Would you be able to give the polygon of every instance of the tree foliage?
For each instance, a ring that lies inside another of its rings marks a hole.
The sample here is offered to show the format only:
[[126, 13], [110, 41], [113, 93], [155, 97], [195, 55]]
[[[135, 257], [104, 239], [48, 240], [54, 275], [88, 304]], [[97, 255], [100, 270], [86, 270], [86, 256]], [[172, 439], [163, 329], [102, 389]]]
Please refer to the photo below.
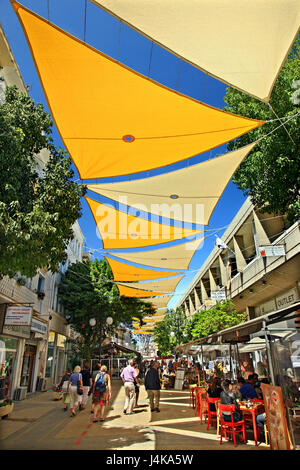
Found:
[[[113, 277], [110, 267], [106, 260], [85, 261], [71, 265], [66, 273], [63, 277], [59, 289], [59, 298], [64, 307], [67, 321], [77, 332], [81, 334], [82, 341], [81, 348], [83, 356], [87, 359], [96, 351], [99, 346], [99, 342], [100, 332], [103, 338], [117, 328], [120, 323], [126, 326], [131, 326], [133, 316], [142, 320], [144, 315], [151, 315], [156, 312], [151, 305], [147, 304], [136, 298], [120, 297], [119, 292], [116, 286], [112, 281]], [[113, 318], [113, 324], [111, 327], [106, 324], [106, 320], [109, 316]], [[93, 318], [97, 321], [95, 326], [90, 326], [89, 320]]]
[[[177, 308], [175, 311], [171, 310], [167, 312], [163, 321], [157, 323], [157, 324], [154, 328], [154, 340], [158, 347], [159, 352], [162, 356], [166, 356], [174, 353], [175, 347], [183, 342], [184, 338], [183, 334], [185, 329], [186, 319], [185, 313], [182, 308]], [[173, 331], [175, 335], [172, 337], [170, 333]]]
[[245, 313], [239, 314], [235, 311], [233, 300], [229, 299], [223, 302], [217, 302], [216, 305], [208, 310], [203, 310], [195, 314], [187, 324], [186, 329], [189, 340], [198, 339], [210, 335], [219, 331], [239, 324], [247, 320]]
[[[300, 214], [299, 192], [300, 186], [299, 168], [300, 164], [300, 121], [299, 116], [285, 123], [285, 127], [281, 127], [260, 141], [242, 163], [233, 176], [234, 183], [256, 204], [265, 212], [279, 214], [287, 214], [290, 222], [297, 220]], [[227, 144], [227, 150], [234, 150], [257, 140], [281, 125], [277, 117], [291, 117], [300, 112], [297, 96], [300, 90], [294, 89], [300, 86], [300, 41], [298, 37], [280, 73], [273, 89], [270, 101], [271, 106], [228, 86], [225, 98], [226, 105], [224, 110], [235, 114], [266, 121], [275, 120], [256, 129]]]
[[[78, 185], [70, 180], [75, 175], [71, 168], [71, 160], [64, 150], [55, 148], [51, 136], [52, 120], [41, 104], [36, 104], [25, 94], [18, 91], [16, 87], [7, 87], [5, 94], [5, 101], [0, 106], [0, 245], [0, 275], [14, 276], [18, 272], [30, 278], [34, 276], [38, 268], [45, 267], [52, 271], [56, 271], [59, 263], [66, 261], [66, 247], [73, 237], [72, 226], [81, 215], [80, 197], [85, 194], [85, 187]], [[50, 155], [46, 165], [37, 165], [38, 155], [44, 148]]]

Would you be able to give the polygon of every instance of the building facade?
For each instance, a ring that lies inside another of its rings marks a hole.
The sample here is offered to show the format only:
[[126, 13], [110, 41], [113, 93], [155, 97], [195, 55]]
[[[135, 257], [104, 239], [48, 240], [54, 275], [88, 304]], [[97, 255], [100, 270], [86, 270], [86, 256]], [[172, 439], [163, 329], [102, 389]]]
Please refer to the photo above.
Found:
[[289, 226], [285, 216], [280, 216], [273, 214], [262, 213], [247, 199], [223, 235], [222, 241], [227, 248], [220, 248], [216, 246], [203, 264], [194, 280], [175, 307], [184, 306], [187, 317], [191, 316], [202, 309], [207, 309], [214, 305], [218, 299], [232, 299], [238, 313], [246, 312], [249, 320], [292, 304], [299, 299], [300, 277], [300, 261], [299, 250], [300, 244], [299, 221]]
[[[32, 279], [17, 274], [13, 279], [6, 276], [0, 280], [0, 377], [5, 381], [4, 396], [15, 399], [23, 399], [29, 393], [48, 388], [60, 379], [66, 366], [68, 352], [66, 339], [74, 334], [66, 324], [57, 294], [58, 287], [61, 277], [71, 264], [82, 259], [84, 237], [77, 221], [73, 226], [73, 233], [74, 237], [67, 248], [67, 261], [64, 266], [60, 266], [59, 272], [53, 274], [44, 269], [40, 269]], [[23, 94], [28, 92], [2, 29], [0, 28], [0, 77], [0, 102], [3, 103], [5, 98], [5, 87], [15, 85]], [[42, 151], [39, 155], [35, 165], [38, 172], [42, 170], [49, 157], [48, 151]], [[4, 398], [0, 396], [0, 401]]]

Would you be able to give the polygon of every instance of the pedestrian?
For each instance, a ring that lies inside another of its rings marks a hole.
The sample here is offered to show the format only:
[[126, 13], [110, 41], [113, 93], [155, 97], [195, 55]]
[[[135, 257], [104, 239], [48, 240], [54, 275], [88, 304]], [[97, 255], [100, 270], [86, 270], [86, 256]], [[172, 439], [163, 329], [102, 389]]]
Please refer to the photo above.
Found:
[[90, 372], [90, 364], [87, 362], [85, 362], [83, 370], [81, 372], [82, 376], [83, 390], [83, 394], [82, 394], [79, 406], [80, 406], [80, 409], [84, 409], [86, 405], [88, 399], [88, 395], [93, 383], [92, 376]]
[[135, 361], [131, 359], [128, 366], [123, 369], [121, 376], [124, 385], [125, 391], [125, 401], [123, 414], [132, 414], [134, 406], [135, 400], [135, 388], [134, 383], [136, 379], [137, 384], [139, 387], [139, 380], [136, 378], [137, 376], [136, 372], [133, 366], [135, 365]]
[[137, 363], [135, 363], [134, 366], [134, 368], [136, 372], [136, 377], [134, 381], [135, 391], [135, 406], [133, 406], [137, 408], [138, 406], [139, 391], [140, 389], [139, 385], [137, 381], [138, 376], [139, 378], [140, 372], [139, 367]]
[[68, 405], [70, 402], [70, 395], [68, 391], [68, 387], [69, 379], [71, 374], [71, 370], [69, 369], [68, 369], [63, 376], [59, 385], [60, 389], [62, 390], [63, 396], [64, 411], [67, 411], [68, 407]]
[[76, 365], [73, 372], [70, 376], [69, 380], [69, 384], [68, 390], [70, 394], [70, 401], [71, 417], [75, 416], [76, 409], [79, 403], [80, 397], [82, 393], [78, 394], [78, 391], [83, 391], [82, 376], [80, 372], [81, 372], [81, 367]]
[[93, 422], [98, 422], [98, 413], [100, 407], [100, 421], [104, 421], [104, 414], [105, 406], [108, 404], [111, 397], [111, 382], [109, 374], [107, 372], [107, 368], [104, 364], [98, 373], [95, 378], [93, 386], [93, 395], [94, 413]]
[[159, 365], [157, 361], [154, 361], [145, 378], [145, 387], [147, 391], [150, 404], [151, 412], [160, 412], [159, 406], [160, 394], [161, 385], [158, 370]]
[[[95, 378], [98, 374], [101, 368], [101, 364], [102, 363], [98, 362], [97, 363], [94, 370], [93, 369], [92, 378], [92, 386], [89, 392], [89, 394], [91, 394], [93, 389], [93, 385], [95, 381]], [[93, 415], [95, 406], [92, 400], [91, 412]]]

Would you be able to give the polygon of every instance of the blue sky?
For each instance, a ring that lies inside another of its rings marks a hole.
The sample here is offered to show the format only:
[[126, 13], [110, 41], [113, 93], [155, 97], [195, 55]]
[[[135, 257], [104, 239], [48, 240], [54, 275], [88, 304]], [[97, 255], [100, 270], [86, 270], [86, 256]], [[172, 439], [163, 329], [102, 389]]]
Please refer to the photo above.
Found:
[[[226, 87], [223, 83], [210, 77], [161, 48], [154, 44], [151, 52], [151, 42], [124, 24], [120, 27], [120, 23], [115, 19], [92, 3], [87, 2], [85, 29], [85, 0], [21, 0], [22, 4], [78, 38], [84, 40], [92, 46], [144, 75], [149, 75], [153, 80], [203, 102], [221, 109], [224, 105], [224, 98]], [[29, 95], [38, 103], [42, 103], [45, 109], [50, 113], [39, 79], [34, 66], [28, 46], [19, 22], [9, 0], [0, 0], [0, 22], [26, 85], [29, 85]], [[245, 200], [243, 194], [231, 181], [222, 196], [211, 218], [209, 228], [214, 229], [228, 225]], [[176, 292], [183, 293], [194, 277], [204, 261], [214, 247], [215, 237], [211, 236], [204, 243], [202, 247], [194, 256], [190, 264], [189, 271], [177, 287]], [[86, 240], [87, 249], [101, 250], [102, 245], [101, 239], [97, 236], [95, 222], [84, 198], [82, 202], [83, 214], [79, 222]], [[153, 175], [185, 167], [186, 165], [198, 163], [226, 151], [226, 146], [221, 146], [214, 150], [176, 164], [147, 173]], [[57, 131], [54, 126], [53, 135], [55, 144], [59, 147], [64, 147]], [[177, 293], [168, 305], [170, 309], [179, 298]], [[128, 177], [105, 179], [106, 182], [128, 178]], [[104, 202], [105, 198], [94, 197], [93, 193], [86, 194]], [[75, 180], [80, 178], [74, 166]], [[143, 177], [143, 172], [134, 177]], [[217, 232], [220, 237], [224, 229]], [[100, 253], [95, 252], [96, 257], [101, 257]]]

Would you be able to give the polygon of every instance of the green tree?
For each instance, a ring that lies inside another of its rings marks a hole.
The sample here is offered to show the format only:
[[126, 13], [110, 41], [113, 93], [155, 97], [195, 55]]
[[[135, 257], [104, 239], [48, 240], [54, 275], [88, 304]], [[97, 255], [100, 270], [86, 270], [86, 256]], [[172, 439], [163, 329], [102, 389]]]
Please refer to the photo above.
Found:
[[188, 322], [186, 328], [189, 340], [198, 339], [207, 336], [229, 327], [234, 326], [246, 321], [246, 313], [238, 314], [236, 311], [233, 301], [229, 299], [223, 302], [217, 302], [216, 305], [208, 310], [203, 310], [193, 315], [193, 317]]
[[[164, 320], [156, 324], [153, 331], [154, 340], [157, 345], [161, 355], [169, 355], [173, 353], [176, 346], [184, 342], [184, 336], [186, 321], [186, 316], [182, 308], [177, 308], [174, 312], [174, 310], [167, 311], [166, 315]], [[173, 331], [174, 336], [170, 335]]]
[[[245, 159], [234, 174], [233, 180], [242, 191], [264, 212], [279, 214], [287, 214], [290, 223], [298, 219], [300, 214], [300, 203], [299, 199], [300, 179], [299, 175], [300, 159], [300, 150], [299, 146], [300, 134], [300, 121], [299, 117], [289, 120], [286, 124], [260, 141]], [[298, 92], [294, 86], [299, 86], [300, 54], [300, 42], [298, 37], [280, 73], [273, 89], [270, 101], [271, 106], [228, 86], [225, 98], [226, 105], [224, 110], [247, 117], [264, 120], [272, 120], [286, 116], [291, 117], [296, 115], [300, 110], [298, 102], [295, 98]], [[227, 144], [227, 150], [234, 150], [257, 140], [270, 132], [280, 125], [280, 120], [275, 120], [256, 129]]]
[[[0, 175], [0, 275], [14, 276], [18, 272], [30, 278], [34, 276], [38, 268], [45, 267], [54, 272], [58, 269], [58, 263], [66, 261], [66, 247], [73, 237], [72, 226], [81, 215], [80, 197], [85, 194], [86, 188], [71, 181], [74, 174], [71, 168], [71, 161], [64, 150], [55, 148], [50, 135], [53, 122], [40, 103], [36, 105], [26, 94], [18, 92], [17, 87], [7, 87], [5, 94], [5, 101], [0, 106]], [[45, 165], [37, 165], [38, 154], [44, 149], [50, 153], [49, 159]]]
[[[147, 304], [136, 298], [120, 297], [119, 292], [113, 280], [113, 276], [109, 265], [106, 260], [96, 260], [92, 261], [88, 260], [71, 265], [63, 278], [59, 287], [59, 298], [65, 309], [65, 315], [68, 323], [81, 335], [81, 339], [77, 341], [77, 348], [79, 347], [83, 358], [90, 359], [91, 354], [98, 354], [99, 348], [100, 336], [103, 338], [107, 335], [111, 334], [118, 326], [121, 323], [128, 327], [132, 327], [132, 318], [135, 317], [141, 320], [144, 315], [151, 315], [156, 312], [151, 305]], [[112, 326], [107, 325], [106, 319], [112, 316], [113, 322]], [[91, 319], [96, 319], [96, 325], [92, 327], [89, 323]]]

